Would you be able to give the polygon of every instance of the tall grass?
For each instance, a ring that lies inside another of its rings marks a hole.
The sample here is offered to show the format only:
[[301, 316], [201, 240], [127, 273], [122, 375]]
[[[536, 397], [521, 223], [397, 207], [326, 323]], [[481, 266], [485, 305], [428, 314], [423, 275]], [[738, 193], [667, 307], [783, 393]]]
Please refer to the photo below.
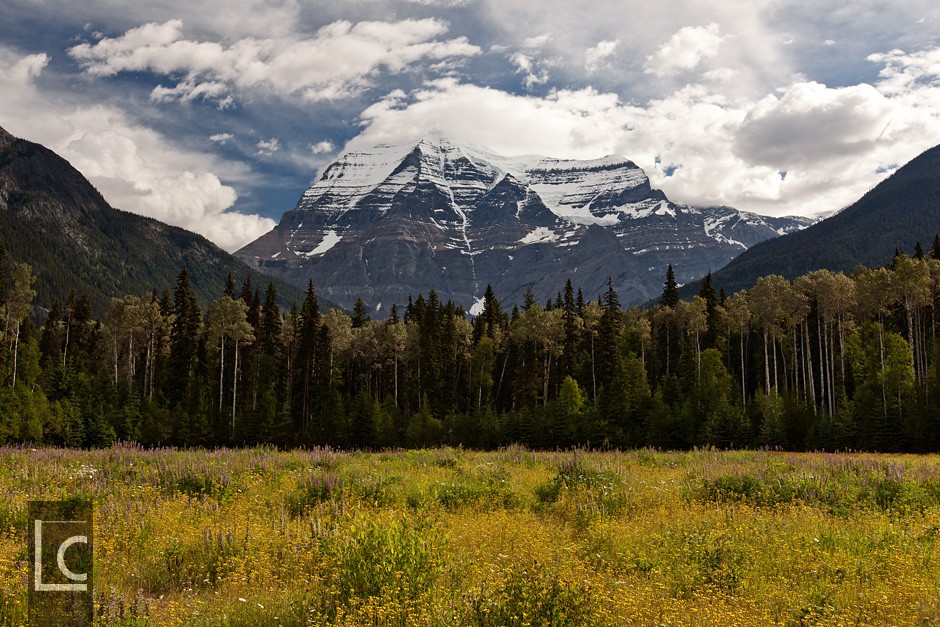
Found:
[[307, 625], [932, 625], [940, 622], [940, 457], [698, 451], [671, 454], [648, 449], [629, 452], [533, 452], [515, 447], [487, 454], [455, 449], [363, 453], [323, 450], [280, 452], [270, 449], [200, 451], [148, 450], [122, 445], [109, 450], [75, 451], [18, 447], [0, 448], [0, 625], [23, 625], [26, 617], [26, 504], [33, 499], [89, 498], [96, 505], [96, 617], [100, 625]]

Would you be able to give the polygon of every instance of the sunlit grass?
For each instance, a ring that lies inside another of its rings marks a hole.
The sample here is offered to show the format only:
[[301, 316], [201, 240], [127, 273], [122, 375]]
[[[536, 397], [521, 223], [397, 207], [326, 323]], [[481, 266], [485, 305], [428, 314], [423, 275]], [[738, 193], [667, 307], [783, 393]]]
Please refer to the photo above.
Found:
[[368, 453], [254, 450], [210, 451], [143, 450], [119, 447], [100, 451], [0, 448], [0, 625], [23, 625], [26, 614], [26, 507], [29, 500], [82, 496], [95, 501], [96, 611], [100, 624], [117, 625], [764, 625], [930, 625], [940, 623], [940, 457], [722, 452], [532, 452], [516, 447], [486, 454], [455, 449]]

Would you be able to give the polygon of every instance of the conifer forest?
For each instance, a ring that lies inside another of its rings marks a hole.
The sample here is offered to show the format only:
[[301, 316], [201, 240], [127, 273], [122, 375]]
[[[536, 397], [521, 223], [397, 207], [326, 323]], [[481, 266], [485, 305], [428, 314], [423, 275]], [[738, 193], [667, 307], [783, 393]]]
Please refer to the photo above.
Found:
[[763, 447], [802, 450], [935, 451], [940, 449], [940, 319], [940, 242], [929, 253], [897, 254], [888, 265], [847, 274], [818, 270], [792, 280], [764, 275], [750, 289], [732, 294], [718, 293], [707, 276], [691, 301], [682, 300], [670, 265], [659, 302], [625, 310], [613, 288], [589, 297], [568, 280], [548, 302], [503, 303], [487, 288], [482, 312], [475, 317], [433, 292], [411, 298], [386, 319], [373, 320], [360, 300], [351, 315], [321, 308], [312, 282], [303, 301], [282, 311], [274, 286], [249, 275], [218, 286], [219, 297], [202, 308], [183, 267], [173, 287], [114, 298], [100, 317], [80, 292], [36, 315], [32, 268], [3, 256], [0, 416], [0, 444], [29, 443], [76, 447], [105, 447], [122, 440], [148, 446], [277, 446], [375, 449], [451, 445], [488, 450], [515, 443], [534, 448], [750, 448]]

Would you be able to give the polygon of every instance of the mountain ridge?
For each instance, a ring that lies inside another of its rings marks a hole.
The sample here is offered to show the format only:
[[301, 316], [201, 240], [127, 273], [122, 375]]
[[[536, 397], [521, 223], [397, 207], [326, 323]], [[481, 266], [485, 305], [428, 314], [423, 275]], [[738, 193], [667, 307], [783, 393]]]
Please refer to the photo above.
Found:
[[730, 292], [750, 288], [758, 276], [778, 274], [790, 279], [817, 269], [851, 272], [860, 264], [869, 267], [881, 266], [890, 261], [895, 249], [911, 251], [918, 240], [927, 247], [940, 229], [940, 145], [920, 154], [866, 193], [855, 203], [801, 231], [758, 244], [746, 251], [712, 276], [713, 284]]
[[[267, 282], [258, 273], [198, 234], [146, 217], [112, 208], [94, 186], [66, 160], [42, 145], [16, 138], [0, 126], [0, 236], [11, 259], [31, 264], [36, 275], [37, 307], [49, 308], [55, 301], [63, 302], [72, 289], [87, 295], [94, 311], [99, 314], [106, 310], [110, 297], [128, 294], [141, 294], [152, 289], [172, 289], [183, 264], [188, 268], [192, 284], [203, 306], [222, 293], [228, 272], [240, 282], [250, 270], [262, 290]], [[294, 287], [276, 280], [282, 300], [301, 299], [303, 295]]]
[[440, 296], [471, 307], [479, 303], [487, 283], [507, 302], [519, 302], [528, 288], [540, 299], [553, 296], [569, 275], [591, 298], [603, 289], [609, 275], [626, 303], [642, 303], [660, 289], [667, 264], [672, 263], [686, 280], [722, 265], [753, 243], [812, 222], [802, 218], [771, 219], [726, 207], [700, 209], [672, 203], [633, 161], [617, 155], [584, 161], [536, 156], [506, 157], [484, 148], [433, 138], [346, 152], [328, 166], [272, 231], [234, 253], [246, 262], [300, 286], [311, 278], [326, 295], [348, 307], [359, 296], [376, 311], [387, 311], [389, 305], [434, 288]]

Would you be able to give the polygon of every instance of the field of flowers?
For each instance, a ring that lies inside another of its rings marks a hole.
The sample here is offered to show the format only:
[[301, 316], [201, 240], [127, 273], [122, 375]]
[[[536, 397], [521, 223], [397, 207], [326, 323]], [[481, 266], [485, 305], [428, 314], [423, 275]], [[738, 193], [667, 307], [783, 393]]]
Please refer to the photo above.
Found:
[[25, 623], [27, 591], [27, 501], [83, 497], [95, 502], [95, 605], [102, 625], [748, 625], [940, 625], [940, 457], [697, 451], [671, 454], [652, 451], [536, 453], [515, 447], [487, 454], [454, 449], [369, 453], [259, 449], [207, 451], [145, 450], [123, 445], [106, 451], [0, 448], [0, 626]]

